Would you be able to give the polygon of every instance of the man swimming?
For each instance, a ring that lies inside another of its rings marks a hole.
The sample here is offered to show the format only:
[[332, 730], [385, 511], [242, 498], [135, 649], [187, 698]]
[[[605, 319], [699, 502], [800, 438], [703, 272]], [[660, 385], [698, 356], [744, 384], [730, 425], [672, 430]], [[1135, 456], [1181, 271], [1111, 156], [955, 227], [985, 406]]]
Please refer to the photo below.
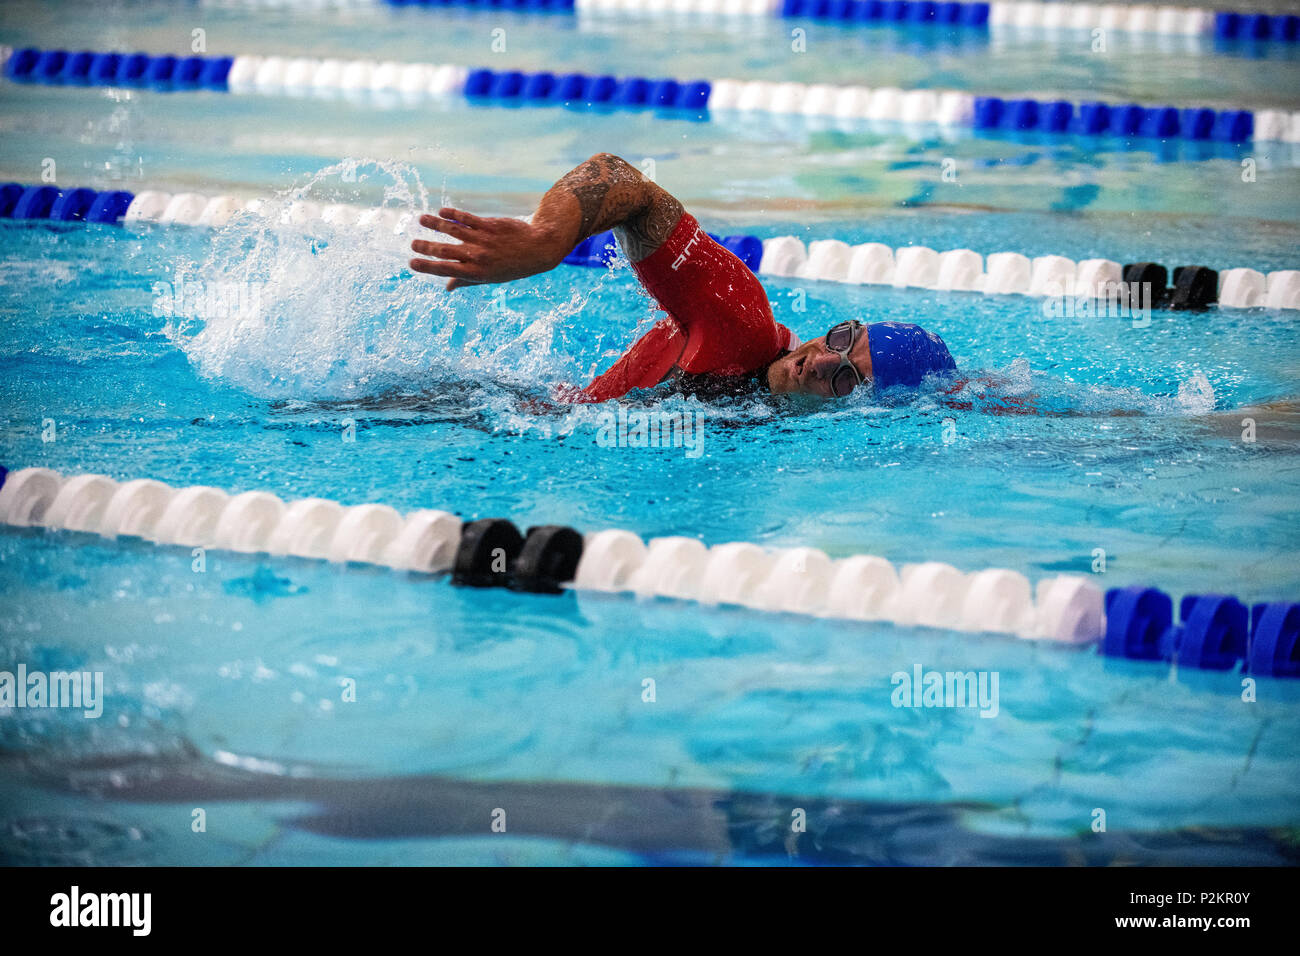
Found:
[[421, 225], [459, 240], [456, 244], [415, 239], [410, 246], [421, 257], [410, 260], [412, 270], [448, 278], [446, 288], [517, 280], [553, 269], [584, 239], [612, 229], [640, 281], [668, 316], [639, 339], [613, 366], [571, 397], [577, 401], [600, 402], [668, 381], [687, 392], [741, 392], [763, 387], [774, 393], [805, 393], [827, 398], [843, 397], [868, 381], [879, 391], [894, 386], [918, 386], [926, 375], [953, 371], [956, 366], [941, 338], [909, 323], [841, 321], [824, 335], [802, 344], [786, 327], [776, 322], [762, 283], [737, 256], [709, 237], [676, 199], [621, 158], [601, 152], [566, 174], [542, 197], [530, 221], [513, 218], [484, 218], [450, 207], [420, 218]]

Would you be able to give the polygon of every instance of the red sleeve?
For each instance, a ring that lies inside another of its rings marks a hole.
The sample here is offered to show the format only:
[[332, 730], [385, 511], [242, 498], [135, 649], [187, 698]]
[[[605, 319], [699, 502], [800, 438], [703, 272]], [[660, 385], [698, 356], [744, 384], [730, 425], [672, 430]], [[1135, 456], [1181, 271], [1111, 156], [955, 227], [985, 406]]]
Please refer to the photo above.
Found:
[[614, 365], [582, 390], [580, 401], [600, 402], [619, 397], [636, 388], [650, 388], [659, 384], [678, 362], [687, 341], [670, 317], [659, 322], [636, 342]]
[[774, 321], [769, 301], [759, 280], [739, 258], [708, 236], [692, 215], [683, 214], [668, 239], [647, 258], [633, 264], [633, 269], [648, 292], [669, 315], [633, 345], [623, 357], [578, 394], [581, 401], [598, 402], [618, 397], [633, 389], [657, 386], [675, 367], [692, 374], [711, 373], [743, 376], [771, 363], [792, 341], [788, 330]]
[[789, 332], [775, 321], [762, 283], [739, 258], [708, 236], [691, 214], [683, 214], [670, 237], [649, 256], [632, 266], [644, 286], [687, 334], [687, 345], [678, 365], [688, 373], [747, 374], [772, 362], [788, 344]]

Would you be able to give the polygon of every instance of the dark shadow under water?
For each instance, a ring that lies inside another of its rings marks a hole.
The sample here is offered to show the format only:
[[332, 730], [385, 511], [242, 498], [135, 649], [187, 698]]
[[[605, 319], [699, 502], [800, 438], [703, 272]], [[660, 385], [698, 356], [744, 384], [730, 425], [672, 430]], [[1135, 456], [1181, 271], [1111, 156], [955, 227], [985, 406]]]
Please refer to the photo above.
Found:
[[[280, 821], [286, 828], [351, 841], [490, 836], [494, 811], [504, 810], [508, 834], [602, 846], [639, 854], [649, 863], [790, 862], [833, 865], [1265, 865], [1300, 865], [1300, 839], [1285, 827], [1186, 828], [1162, 832], [1085, 832], [1069, 837], [1021, 836], [977, 832], [966, 821], [981, 816], [996, 818], [1001, 810], [992, 804], [859, 801], [725, 790], [535, 781], [482, 782], [428, 775], [339, 779], [320, 776], [308, 765], [266, 772], [210, 761], [189, 746], [163, 757], [104, 757], [50, 764], [44, 758], [0, 756], [0, 766], [11, 779], [56, 793], [98, 800], [142, 804], [188, 804], [202, 802], [297, 803], [311, 808]], [[39, 862], [10, 855], [10, 825], [0, 835], [0, 863]], [[806, 832], [795, 832], [791, 823], [798, 809], [806, 815]]]

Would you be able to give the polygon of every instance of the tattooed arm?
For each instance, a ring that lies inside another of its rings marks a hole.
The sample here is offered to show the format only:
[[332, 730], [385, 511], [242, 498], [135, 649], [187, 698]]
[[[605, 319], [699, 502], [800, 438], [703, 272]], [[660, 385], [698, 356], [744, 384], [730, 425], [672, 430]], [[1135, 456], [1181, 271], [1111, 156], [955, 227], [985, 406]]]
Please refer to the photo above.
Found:
[[541, 199], [530, 223], [512, 218], [483, 218], [447, 206], [436, 215], [421, 216], [421, 225], [458, 239], [458, 244], [415, 240], [410, 247], [422, 257], [410, 260], [412, 270], [448, 278], [447, 290], [466, 285], [512, 281], [553, 269], [582, 239], [613, 228], [626, 254], [635, 262], [647, 257], [668, 238], [684, 211], [677, 200], [622, 159], [607, 153], [597, 154], [562, 177]]

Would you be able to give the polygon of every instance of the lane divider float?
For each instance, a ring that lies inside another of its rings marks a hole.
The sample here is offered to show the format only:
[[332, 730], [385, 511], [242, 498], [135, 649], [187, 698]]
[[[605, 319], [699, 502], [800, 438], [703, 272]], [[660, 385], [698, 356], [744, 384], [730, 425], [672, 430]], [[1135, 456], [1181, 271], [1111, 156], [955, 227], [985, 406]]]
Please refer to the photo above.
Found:
[[1212, 36], [1217, 39], [1290, 43], [1300, 41], [1300, 16], [1284, 13], [1275, 14], [1138, 3], [1130, 4], [1025, 0], [996, 0], [989, 2], [910, 0], [202, 0], [205, 5], [229, 7], [234, 6], [340, 8], [386, 4], [393, 7], [460, 8], [536, 12], [564, 12], [618, 14], [689, 14], [829, 20], [847, 25], [897, 24], [907, 26], [964, 27], [979, 30], [1090, 30], [1099, 28], [1124, 32], [1192, 36]]
[[1223, 11], [1165, 5], [1046, 2], [1003, 2], [990, 3], [988, 22], [992, 30], [1011, 28], [1022, 30], [1113, 30], [1121, 32], [1195, 36], [1211, 36], [1220, 40], [1248, 40], [1293, 43], [1300, 39], [1300, 18], [1294, 15]]
[[[830, 238], [805, 244], [793, 235], [762, 240], [752, 235], [719, 235], [708, 233], [758, 274], [775, 277], [949, 291], [1115, 300], [1118, 305], [1184, 310], [1210, 307], [1300, 309], [1300, 270], [1278, 270], [1267, 273], [1245, 267], [1219, 271], [1200, 265], [1178, 266], [1170, 273], [1166, 266], [1150, 262], [1124, 264], [1106, 259], [1073, 260], [1053, 254], [1032, 258], [1016, 252], [996, 252], [985, 257], [967, 248], [942, 252], [923, 246], [892, 247], [871, 242], [854, 245]], [[310, 200], [269, 200], [147, 190], [136, 194], [123, 190], [61, 189], [55, 185], [0, 184], [0, 219], [139, 224], [151, 223], [219, 227], [243, 211], [289, 226], [318, 221], [338, 227], [353, 226], [397, 235], [410, 234], [418, 218], [417, 211], [320, 203]], [[563, 261], [570, 265], [605, 268], [613, 262], [619, 251], [611, 230], [583, 240]], [[1151, 296], [1142, 296], [1144, 284]]]
[[407, 100], [462, 95], [474, 103], [510, 105], [554, 105], [663, 111], [699, 117], [722, 111], [758, 112], [989, 130], [1242, 143], [1253, 140], [1300, 142], [1300, 111], [1224, 109], [987, 96], [948, 90], [880, 88], [727, 79], [680, 81], [668, 78], [478, 69], [454, 65], [259, 56], [214, 57], [80, 52], [26, 48], [14, 51], [4, 61], [4, 75], [12, 81], [53, 85], [107, 85], [179, 92], [204, 90], [275, 95], [391, 96]]
[[[1277, 270], [1267, 273], [1251, 268], [1232, 268], [1220, 271], [1199, 265], [1177, 266], [1172, 273], [1162, 264], [1147, 262], [1122, 264], [1108, 259], [1073, 260], [1063, 256], [1047, 255], [1032, 258], [1017, 252], [996, 252], [985, 257], [967, 248], [940, 252], [925, 246], [890, 247], [880, 243], [849, 244], [835, 239], [815, 240], [806, 245], [795, 236], [764, 239], [759, 274], [793, 278], [935, 290], [1119, 300], [1122, 304], [1174, 309], [1201, 309], [1216, 303], [1220, 308], [1300, 309], [1300, 270]], [[1140, 299], [1143, 284], [1149, 284], [1150, 300]]]
[[319, 497], [287, 502], [268, 492], [229, 493], [214, 487], [175, 488], [149, 478], [122, 482], [94, 474], [66, 478], [51, 469], [31, 468], [0, 474], [0, 521], [9, 525], [141, 539], [159, 544], [371, 564], [429, 574], [450, 572], [453, 584], [555, 594], [567, 590], [627, 593], [822, 617], [1007, 635], [1074, 645], [1100, 644], [1102, 653], [1136, 659], [1176, 660], [1181, 666], [1227, 671], [1244, 661], [1252, 674], [1300, 677], [1295, 648], [1300, 631], [1300, 604], [1256, 604], [1248, 627], [1243, 604], [1226, 595], [1186, 596], [1180, 604], [1181, 624], [1172, 625], [1169, 597], [1154, 589], [1129, 588], [1103, 593], [1084, 577], [1062, 575], [1032, 584], [1023, 574], [1003, 568], [966, 573], [938, 561], [896, 567], [882, 557], [861, 554], [835, 560], [819, 549], [799, 547], [772, 550], [741, 541], [708, 547], [693, 537], [664, 537], [644, 541], [632, 532], [611, 529], [584, 535], [567, 526], [538, 526], [521, 533], [509, 519], [481, 519], [467, 523], [444, 511], [421, 509], [403, 515], [385, 504], [345, 506]]

